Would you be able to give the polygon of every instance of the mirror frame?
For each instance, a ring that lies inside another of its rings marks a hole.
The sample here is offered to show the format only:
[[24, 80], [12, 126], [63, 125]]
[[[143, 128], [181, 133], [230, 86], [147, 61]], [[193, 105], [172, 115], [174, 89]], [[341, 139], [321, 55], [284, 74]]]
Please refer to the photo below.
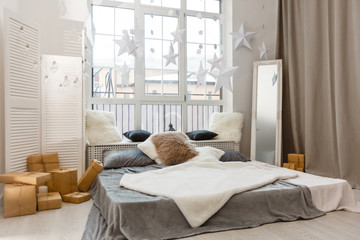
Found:
[[251, 159], [256, 161], [256, 131], [257, 109], [257, 99], [258, 93], [257, 95], [258, 81], [258, 70], [259, 66], [266, 65], [277, 65], [278, 78], [277, 91], [278, 91], [277, 98], [276, 128], [275, 153], [275, 165], [280, 167], [282, 160], [282, 84], [282, 60], [272, 60], [268, 61], [257, 61], [253, 63], [253, 81], [252, 104], [252, 109], [251, 132]]

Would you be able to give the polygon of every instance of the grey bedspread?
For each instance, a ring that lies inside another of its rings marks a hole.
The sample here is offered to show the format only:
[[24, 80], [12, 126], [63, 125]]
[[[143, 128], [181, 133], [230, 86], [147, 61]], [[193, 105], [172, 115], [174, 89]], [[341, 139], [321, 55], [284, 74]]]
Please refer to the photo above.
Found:
[[140, 172], [162, 168], [158, 165], [150, 165], [145, 167], [136, 167], [106, 170], [102, 171], [95, 180], [90, 190], [94, 203], [88, 218], [86, 229], [83, 235], [83, 240], [108, 239], [171, 239], [190, 236], [202, 233], [254, 227], [264, 224], [279, 221], [293, 221], [299, 219], [309, 219], [325, 215], [319, 210], [312, 204], [310, 191], [307, 187], [294, 185], [283, 181], [278, 181], [260, 188], [234, 195], [219, 211], [200, 227], [192, 229], [172, 199], [159, 196], [151, 196], [123, 188], [119, 188], [119, 182], [123, 174]]

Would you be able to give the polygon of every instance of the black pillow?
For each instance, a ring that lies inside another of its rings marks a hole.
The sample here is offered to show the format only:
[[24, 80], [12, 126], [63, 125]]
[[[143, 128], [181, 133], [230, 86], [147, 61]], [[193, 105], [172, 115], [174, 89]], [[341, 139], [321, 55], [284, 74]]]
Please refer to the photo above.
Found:
[[217, 136], [219, 134], [210, 131], [204, 130], [195, 130], [197, 131], [187, 132], [186, 135], [192, 140], [209, 140]]
[[224, 162], [237, 161], [241, 161], [243, 162], [252, 161], [249, 159], [241, 153], [237, 151], [229, 150], [224, 150], [225, 153], [221, 156], [220, 161]]
[[137, 148], [132, 148], [134, 149], [122, 150], [104, 150], [103, 153], [104, 168], [106, 169], [115, 168], [127, 167], [144, 166], [151, 164], [152, 164], [156, 163], [146, 155], [139, 149]]
[[134, 130], [130, 131], [123, 133], [124, 136], [134, 142], [142, 142], [146, 140], [151, 134], [150, 132], [143, 130]]

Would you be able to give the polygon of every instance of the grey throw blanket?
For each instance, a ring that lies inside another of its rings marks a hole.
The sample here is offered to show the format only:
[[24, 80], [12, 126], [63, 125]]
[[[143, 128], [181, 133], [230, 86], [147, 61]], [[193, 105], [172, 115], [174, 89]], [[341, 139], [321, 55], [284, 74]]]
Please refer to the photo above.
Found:
[[263, 224], [281, 221], [293, 221], [299, 219], [309, 219], [325, 215], [319, 210], [312, 204], [310, 191], [307, 187], [294, 185], [283, 181], [278, 181], [260, 188], [234, 195], [219, 211], [206, 222], [198, 228], [191, 228], [173, 200], [159, 196], [151, 196], [123, 188], [117, 187], [121, 178], [125, 173], [135, 173], [162, 168], [158, 165], [150, 165], [145, 167], [136, 167], [106, 170], [102, 171], [95, 180], [90, 190], [94, 203], [89, 215], [87, 225], [83, 236], [83, 240], [108, 239], [171, 239], [190, 236], [207, 232], [214, 232], [235, 229], [239, 229], [259, 226]]

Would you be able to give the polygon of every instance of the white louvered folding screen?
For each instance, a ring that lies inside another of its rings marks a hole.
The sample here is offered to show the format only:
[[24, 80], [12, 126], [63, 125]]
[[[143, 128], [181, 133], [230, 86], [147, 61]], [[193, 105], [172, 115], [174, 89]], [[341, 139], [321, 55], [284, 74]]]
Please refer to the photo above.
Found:
[[58, 152], [59, 155], [60, 167], [69, 167], [78, 169], [78, 176], [82, 175], [84, 167], [83, 128], [83, 98], [82, 75], [82, 59], [78, 57], [55, 56], [51, 55], [42, 55], [41, 77], [42, 81], [42, 126], [43, 130], [42, 139], [42, 149], [43, 153]]
[[41, 118], [40, 99], [40, 88], [38, 64], [39, 58], [39, 35], [38, 26], [30, 21], [21, 19], [10, 12], [6, 10], [5, 15], [4, 54], [5, 52], [5, 144], [5, 169], [7, 172], [12, 171], [27, 171], [26, 156], [34, 154], [39, 154], [41, 151], [41, 127], [40, 122]]

